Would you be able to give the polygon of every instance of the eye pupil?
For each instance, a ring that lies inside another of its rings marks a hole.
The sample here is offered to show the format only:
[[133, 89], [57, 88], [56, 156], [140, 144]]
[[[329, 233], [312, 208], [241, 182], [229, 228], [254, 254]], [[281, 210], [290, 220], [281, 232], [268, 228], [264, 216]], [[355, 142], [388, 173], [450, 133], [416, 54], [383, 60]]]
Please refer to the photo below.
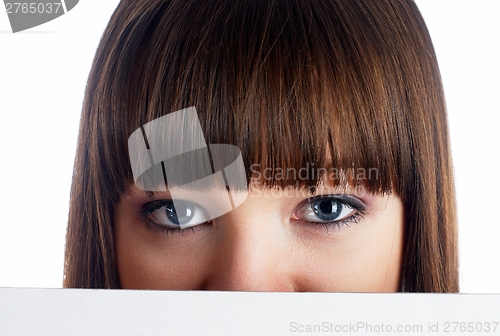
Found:
[[342, 211], [342, 203], [336, 200], [332, 199], [321, 199], [313, 203], [313, 210], [316, 216], [322, 220], [329, 221], [335, 220], [339, 216]]
[[[331, 213], [334, 207], [334, 204], [333, 206], [332, 202], [326, 201], [322, 201], [319, 206], [320, 210], [324, 213]], [[336, 204], [335, 203], [335, 208], [336, 208]]]
[[169, 202], [165, 207], [167, 218], [173, 223], [179, 225], [188, 223], [194, 216], [194, 212], [188, 204], [179, 203], [175, 208], [173, 202]]

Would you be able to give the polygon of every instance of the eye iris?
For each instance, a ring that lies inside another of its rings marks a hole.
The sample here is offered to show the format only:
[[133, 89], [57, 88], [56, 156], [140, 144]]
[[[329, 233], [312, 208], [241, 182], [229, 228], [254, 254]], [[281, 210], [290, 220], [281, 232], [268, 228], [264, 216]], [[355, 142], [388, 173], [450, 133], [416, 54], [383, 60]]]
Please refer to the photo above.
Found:
[[194, 217], [194, 212], [188, 204], [179, 203], [175, 208], [173, 202], [170, 202], [165, 208], [168, 219], [173, 223], [178, 225], [187, 223]]
[[331, 199], [324, 199], [313, 202], [313, 210], [316, 216], [321, 220], [330, 221], [335, 220], [339, 216], [342, 211], [342, 204], [338, 201]]

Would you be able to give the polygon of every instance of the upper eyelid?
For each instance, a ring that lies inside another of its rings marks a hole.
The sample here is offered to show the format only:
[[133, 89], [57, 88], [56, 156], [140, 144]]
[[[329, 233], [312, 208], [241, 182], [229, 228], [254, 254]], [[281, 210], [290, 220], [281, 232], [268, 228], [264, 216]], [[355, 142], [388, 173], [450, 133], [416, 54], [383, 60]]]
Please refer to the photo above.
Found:
[[364, 202], [357, 197], [345, 194], [326, 194], [324, 195], [318, 195], [311, 197], [307, 198], [307, 199], [300, 203], [297, 209], [301, 209], [306, 205], [318, 199], [327, 198], [333, 198], [339, 201], [349, 207], [364, 213], [365, 209], [366, 211], [367, 206]]
[[138, 212], [139, 215], [144, 219], [152, 214], [154, 211], [159, 209], [163, 207], [169, 203], [167, 202], [173, 201], [169, 199], [162, 199], [160, 200], [156, 200], [146, 203]]

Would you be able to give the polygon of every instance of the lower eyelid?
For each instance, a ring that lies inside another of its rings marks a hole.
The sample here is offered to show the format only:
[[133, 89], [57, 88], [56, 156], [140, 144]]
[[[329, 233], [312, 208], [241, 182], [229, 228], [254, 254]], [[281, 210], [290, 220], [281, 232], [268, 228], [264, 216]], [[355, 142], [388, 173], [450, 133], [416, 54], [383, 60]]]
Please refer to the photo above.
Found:
[[149, 218], [145, 218], [144, 221], [147, 228], [155, 232], [160, 233], [167, 235], [171, 232], [176, 232], [174, 231], [179, 230], [181, 229], [170, 228], [163, 225], [157, 223]]
[[152, 220], [148, 218], [145, 218], [144, 221], [147, 228], [157, 233], [161, 234], [165, 236], [170, 236], [176, 234], [182, 235], [194, 233], [203, 230], [205, 226], [209, 225], [209, 222], [198, 224], [193, 226], [187, 227], [183, 229], [170, 227], [157, 223]]
[[319, 229], [326, 230], [326, 233], [330, 233], [330, 229], [336, 229], [340, 230], [348, 228], [353, 224], [358, 224], [360, 220], [364, 219], [364, 214], [357, 211], [354, 214], [343, 219], [337, 221], [329, 222], [320, 222], [304, 221], [299, 219], [297, 220], [304, 223], [310, 227]]

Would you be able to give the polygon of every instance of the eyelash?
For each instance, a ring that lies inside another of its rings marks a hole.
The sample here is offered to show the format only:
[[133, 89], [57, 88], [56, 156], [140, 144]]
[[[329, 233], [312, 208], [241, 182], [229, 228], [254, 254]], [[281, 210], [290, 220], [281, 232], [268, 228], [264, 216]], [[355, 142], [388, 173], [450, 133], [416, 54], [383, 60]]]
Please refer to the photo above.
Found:
[[350, 216], [337, 221], [327, 222], [315, 222], [302, 220], [302, 222], [308, 225], [309, 226], [320, 226], [324, 228], [327, 232], [328, 233], [330, 228], [337, 228], [340, 230], [343, 226], [350, 227], [350, 224], [358, 224], [360, 220], [364, 218], [363, 214], [359, 212], [355, 212], [354, 214]]
[[182, 236], [190, 231], [193, 232], [201, 230], [201, 226], [210, 223], [208, 222], [202, 223], [197, 225], [182, 229], [180, 228], [171, 228], [157, 223], [148, 218], [147, 217], [146, 222], [147, 226], [152, 229], [156, 232], [160, 233], [166, 236], [171, 235], [175, 233], [179, 234]]
[[[350, 224], [358, 224], [360, 220], [364, 218], [366, 207], [362, 202], [353, 200], [349, 195], [320, 195], [315, 197], [309, 198], [300, 204], [294, 214], [306, 204], [322, 198], [330, 198], [337, 201], [351, 209], [355, 210], [355, 213], [347, 217], [329, 222], [317, 222], [298, 219], [297, 220], [307, 225], [316, 227], [320, 226], [324, 228], [328, 234], [330, 228], [336, 228], [340, 229], [345, 226], [350, 228]], [[176, 233], [183, 235], [189, 230], [193, 232], [203, 229], [201, 227], [212, 222], [211, 220], [200, 224], [188, 227], [183, 229], [179, 228], [173, 228], [157, 223], [148, 217], [155, 211], [167, 205], [170, 200], [157, 200], [145, 204], [141, 210], [137, 212], [137, 213], [150, 229], [166, 236]]]

